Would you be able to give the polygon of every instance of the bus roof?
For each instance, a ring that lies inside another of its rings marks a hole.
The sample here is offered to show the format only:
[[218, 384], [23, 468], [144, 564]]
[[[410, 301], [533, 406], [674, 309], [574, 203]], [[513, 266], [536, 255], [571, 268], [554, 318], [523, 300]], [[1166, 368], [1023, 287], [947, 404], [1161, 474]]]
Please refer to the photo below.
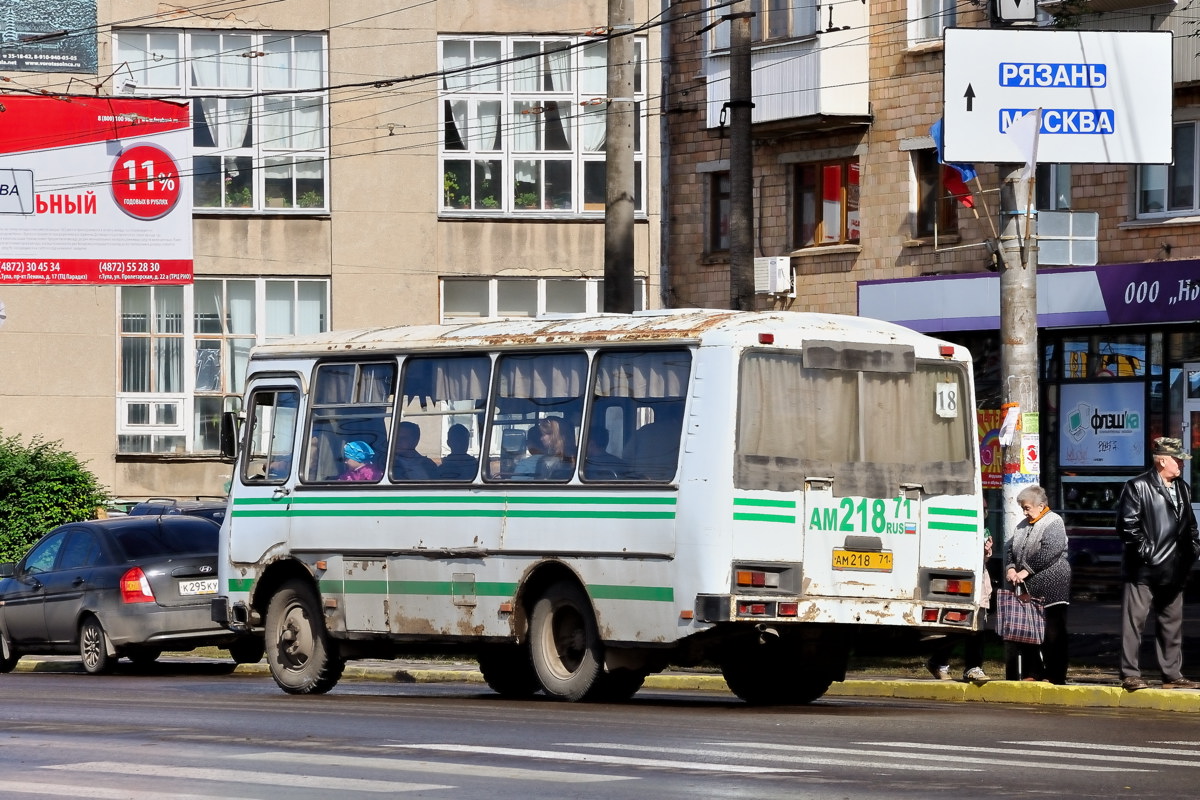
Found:
[[671, 309], [619, 314], [577, 315], [464, 322], [443, 325], [401, 326], [331, 331], [323, 334], [283, 339], [255, 347], [251, 358], [316, 357], [371, 352], [495, 349], [499, 347], [581, 346], [659, 343], [748, 345], [758, 343], [759, 333], [772, 333], [779, 337], [779, 344], [815, 339], [918, 345], [936, 342], [927, 336], [889, 322], [852, 316], [801, 312], [744, 312], [702, 309]]

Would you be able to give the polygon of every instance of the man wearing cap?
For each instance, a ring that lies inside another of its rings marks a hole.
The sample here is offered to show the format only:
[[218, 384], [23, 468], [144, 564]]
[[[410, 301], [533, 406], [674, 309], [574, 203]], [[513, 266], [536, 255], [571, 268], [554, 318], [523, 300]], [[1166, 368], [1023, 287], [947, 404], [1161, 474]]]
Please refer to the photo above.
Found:
[[1123, 573], [1121, 677], [1123, 688], [1130, 691], [1149, 687], [1139, 671], [1139, 652], [1147, 615], [1153, 609], [1156, 622], [1156, 653], [1165, 689], [1198, 689], [1200, 684], [1182, 676], [1182, 630], [1183, 588], [1200, 551], [1200, 541], [1190, 487], [1180, 476], [1182, 461], [1191, 457], [1184, 453], [1180, 439], [1161, 437], [1152, 441], [1153, 468], [1125, 483], [1118, 507], [1117, 530], [1124, 544]]

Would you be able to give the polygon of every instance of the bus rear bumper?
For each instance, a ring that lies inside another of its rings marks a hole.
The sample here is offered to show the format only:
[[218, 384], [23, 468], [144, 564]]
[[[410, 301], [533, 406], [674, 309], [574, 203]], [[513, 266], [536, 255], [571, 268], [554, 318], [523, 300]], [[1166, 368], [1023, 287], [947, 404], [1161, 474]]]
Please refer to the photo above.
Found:
[[744, 622], [858, 624], [894, 625], [907, 627], [954, 628], [974, 631], [981, 622], [982, 616], [973, 604], [925, 602], [889, 599], [851, 598], [799, 598], [792, 596], [743, 596], [731, 594], [698, 594], [695, 601], [694, 620], [705, 623]]

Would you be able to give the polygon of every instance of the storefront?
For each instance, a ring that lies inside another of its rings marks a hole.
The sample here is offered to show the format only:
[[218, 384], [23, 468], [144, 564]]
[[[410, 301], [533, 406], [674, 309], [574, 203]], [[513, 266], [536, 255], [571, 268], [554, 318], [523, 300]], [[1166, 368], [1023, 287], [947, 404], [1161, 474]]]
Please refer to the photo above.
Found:
[[[1194, 486], [1200, 476], [1200, 279], [1200, 259], [1044, 270], [1038, 274], [1039, 384], [1042, 462], [1041, 482], [1067, 523], [1073, 561], [1078, 568], [1113, 567], [1120, 562], [1120, 549], [1114, 533], [1115, 509], [1123, 482], [1149, 467], [1148, 442], [1159, 435], [1181, 437], [1186, 450], [1196, 454], [1186, 475]], [[892, 321], [969, 346], [976, 360], [977, 397], [980, 410], [998, 409], [1005, 394], [1000, 362], [999, 275], [985, 273], [859, 283], [859, 314]], [[990, 501], [992, 529], [999, 523], [997, 490]], [[985, 430], [981, 434], [987, 465], [992, 445]]]

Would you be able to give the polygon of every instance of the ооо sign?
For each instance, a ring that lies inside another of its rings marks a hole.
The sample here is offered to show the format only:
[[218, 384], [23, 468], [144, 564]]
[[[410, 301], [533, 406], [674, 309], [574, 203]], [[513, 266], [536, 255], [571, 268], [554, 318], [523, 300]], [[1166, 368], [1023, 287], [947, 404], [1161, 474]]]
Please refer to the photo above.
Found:
[[950, 28], [944, 33], [944, 156], [947, 161], [1006, 163], [1021, 163], [1030, 160], [1029, 145], [1007, 132], [1018, 119], [1039, 108], [1042, 112], [1036, 151], [1037, 163], [1170, 163], [1172, 159], [1172, 40], [1170, 32], [1139, 32]]

